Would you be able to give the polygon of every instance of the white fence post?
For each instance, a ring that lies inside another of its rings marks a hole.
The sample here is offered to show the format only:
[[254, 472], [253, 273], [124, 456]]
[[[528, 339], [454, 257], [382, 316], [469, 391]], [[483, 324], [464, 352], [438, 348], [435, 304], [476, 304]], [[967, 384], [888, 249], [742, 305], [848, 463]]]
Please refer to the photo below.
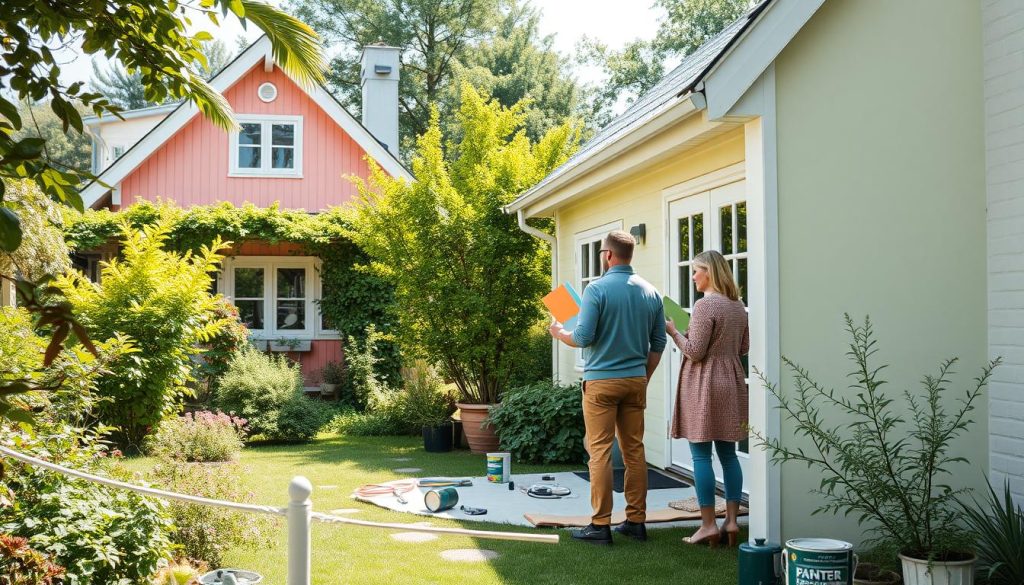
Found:
[[288, 528], [288, 568], [287, 585], [311, 585], [311, 538], [312, 504], [310, 497], [312, 492], [312, 486], [309, 480], [302, 476], [295, 476], [290, 483], [289, 488], [290, 503], [287, 510]]

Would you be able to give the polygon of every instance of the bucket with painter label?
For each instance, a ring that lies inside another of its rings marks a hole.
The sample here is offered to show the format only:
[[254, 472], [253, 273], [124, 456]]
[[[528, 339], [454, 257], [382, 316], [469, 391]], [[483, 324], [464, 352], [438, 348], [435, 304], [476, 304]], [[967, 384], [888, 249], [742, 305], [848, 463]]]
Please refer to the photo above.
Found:
[[487, 465], [487, 478], [490, 483], [508, 483], [510, 480], [510, 460], [511, 454], [506, 452], [498, 453], [487, 453], [486, 457]]
[[851, 543], [837, 540], [819, 538], [789, 539], [783, 552], [785, 580], [785, 585], [852, 585], [857, 559]]
[[428, 491], [424, 496], [424, 502], [427, 509], [431, 512], [439, 512], [453, 508], [458, 502], [459, 498], [457, 488], [448, 486]]

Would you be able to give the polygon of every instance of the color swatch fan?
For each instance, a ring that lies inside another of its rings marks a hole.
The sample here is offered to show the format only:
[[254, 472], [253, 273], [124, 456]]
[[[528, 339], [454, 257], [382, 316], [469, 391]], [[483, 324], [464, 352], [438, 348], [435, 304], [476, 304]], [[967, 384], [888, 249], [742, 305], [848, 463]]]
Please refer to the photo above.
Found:
[[559, 286], [541, 300], [558, 322], [565, 324], [578, 314], [580, 310], [580, 298], [574, 289], [567, 283]]

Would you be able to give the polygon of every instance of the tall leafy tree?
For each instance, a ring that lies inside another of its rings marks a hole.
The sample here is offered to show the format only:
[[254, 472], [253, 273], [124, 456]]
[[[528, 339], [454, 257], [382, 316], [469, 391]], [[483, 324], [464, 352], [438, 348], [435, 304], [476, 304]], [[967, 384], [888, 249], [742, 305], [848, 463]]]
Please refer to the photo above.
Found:
[[342, 101], [353, 114], [361, 111], [359, 57], [363, 47], [375, 41], [402, 48], [399, 122], [403, 152], [410, 152], [417, 136], [428, 130], [431, 108], [436, 107], [441, 115], [443, 135], [449, 138], [460, 100], [459, 87], [467, 81], [509, 107], [528, 97], [530, 101], [527, 126], [528, 135], [536, 140], [548, 129], [578, 113], [580, 101], [578, 87], [569, 70], [569, 65], [553, 48], [553, 38], [541, 36], [538, 29], [539, 15], [533, 7], [516, 0], [292, 0], [291, 8], [339, 50], [328, 79]]
[[526, 133], [533, 140], [539, 140], [548, 130], [581, 113], [580, 93], [578, 84], [570, 72], [568, 61], [553, 48], [554, 35], [541, 36], [539, 29], [540, 12], [529, 4], [513, 0], [503, 9], [504, 13], [492, 35], [472, 47], [455, 66], [455, 75], [459, 82], [452, 85], [452, 99], [446, 104], [449, 111], [453, 111], [461, 101], [457, 89], [466, 81], [479, 91], [490, 95], [500, 103], [508, 107], [528, 99], [529, 105], [524, 112]]
[[328, 42], [340, 49], [332, 63], [328, 78], [346, 107], [355, 113], [361, 112], [361, 94], [359, 57], [364, 46], [379, 42], [402, 49], [399, 93], [400, 107], [399, 119], [401, 141], [410, 146], [415, 137], [425, 132], [429, 126], [431, 105], [438, 104], [453, 82], [455, 65], [475, 43], [489, 35], [500, 18], [498, 0], [293, 0], [289, 7], [297, 16], [310, 24]]
[[595, 39], [585, 39], [580, 46], [580, 61], [601, 66], [607, 79], [590, 90], [596, 107], [606, 118], [617, 103], [624, 101], [628, 103], [654, 86], [664, 75], [666, 61], [677, 61], [689, 55], [739, 17], [751, 6], [751, 0], [655, 0], [653, 7], [664, 11], [666, 16], [660, 23], [655, 38], [650, 40], [636, 39], [628, 43], [621, 50], [614, 50]]
[[411, 166], [418, 180], [414, 183], [394, 179], [375, 167], [368, 183], [357, 182], [361, 192], [351, 215], [351, 239], [370, 255], [372, 268], [395, 286], [398, 341], [407, 355], [426, 358], [439, 365], [459, 389], [466, 403], [496, 403], [508, 380], [513, 362], [524, 351], [531, 326], [542, 318], [537, 301], [548, 288], [546, 249], [536, 239], [518, 229], [515, 218], [500, 209], [567, 159], [576, 149], [580, 133], [570, 122], [554, 127], [535, 143], [526, 136], [526, 103], [506, 108], [465, 84], [462, 88], [455, 141], [445, 153], [439, 117], [435, 109], [428, 131], [419, 137]]
[[[104, 67], [94, 60], [92, 64], [93, 74], [90, 86], [113, 103], [127, 110], [159, 105], [146, 99], [146, 89], [143, 83], [141, 71], [128, 72], [124, 67], [117, 63], [112, 63]], [[196, 62], [192, 65], [194, 69], [203, 79], [208, 80], [232, 59], [233, 55], [225, 43], [219, 40], [214, 40], [201, 46], [200, 50], [205, 58], [205, 63]]]
[[[87, 134], [71, 131], [64, 132], [62, 121], [54, 112], [49, 101], [32, 104], [22, 103], [18, 113], [23, 121], [23, 127], [12, 135], [14, 142], [29, 137], [37, 137], [45, 140], [44, 153], [59, 168], [70, 169], [80, 172], [88, 172], [91, 167], [91, 139]], [[79, 115], [84, 115], [89, 111], [79, 103], [75, 105]]]

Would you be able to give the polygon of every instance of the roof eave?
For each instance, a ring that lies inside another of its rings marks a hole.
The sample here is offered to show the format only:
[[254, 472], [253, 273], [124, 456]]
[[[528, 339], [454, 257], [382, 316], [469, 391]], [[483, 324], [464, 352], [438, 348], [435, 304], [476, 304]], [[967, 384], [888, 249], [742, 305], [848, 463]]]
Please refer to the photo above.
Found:
[[502, 208], [505, 213], [513, 214], [531, 207], [556, 193], [567, 185], [596, 169], [613, 157], [646, 141], [665, 130], [673, 124], [703, 110], [707, 106], [703, 94], [695, 92], [681, 98], [647, 120], [626, 132], [551, 181], [540, 184], [526, 192], [514, 201]]

